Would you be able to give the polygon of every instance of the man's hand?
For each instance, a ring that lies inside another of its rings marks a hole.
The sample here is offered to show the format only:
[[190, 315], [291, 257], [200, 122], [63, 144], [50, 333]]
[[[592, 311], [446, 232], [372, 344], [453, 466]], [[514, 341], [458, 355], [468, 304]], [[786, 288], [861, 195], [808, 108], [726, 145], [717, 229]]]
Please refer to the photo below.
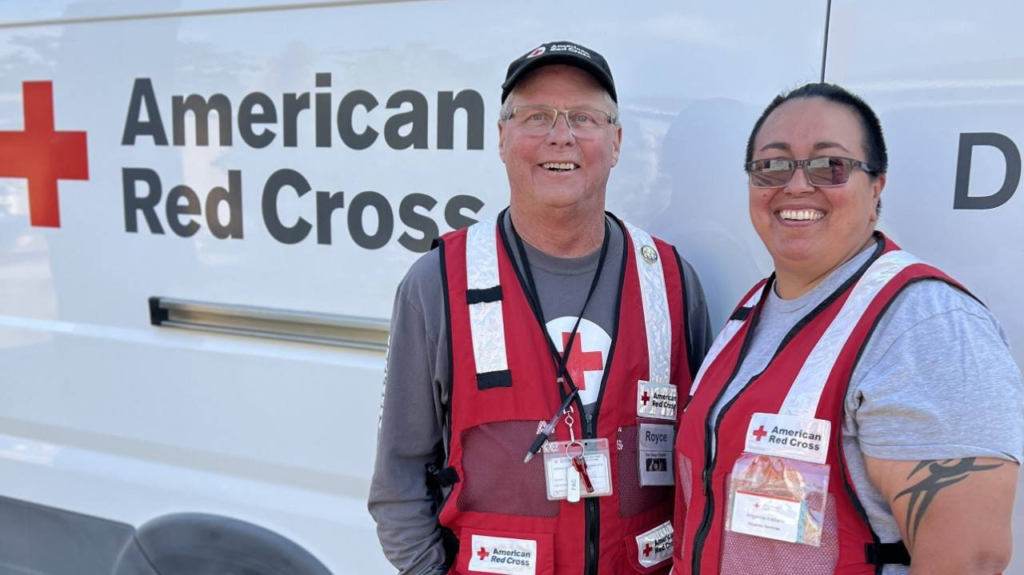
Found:
[[890, 505], [912, 559], [911, 571], [912, 575], [974, 575], [992, 575], [1002, 572], [1009, 563], [1012, 547], [1010, 524], [1019, 467], [1013, 461], [990, 458], [970, 458], [928, 461], [897, 461], [865, 457], [870, 478]]

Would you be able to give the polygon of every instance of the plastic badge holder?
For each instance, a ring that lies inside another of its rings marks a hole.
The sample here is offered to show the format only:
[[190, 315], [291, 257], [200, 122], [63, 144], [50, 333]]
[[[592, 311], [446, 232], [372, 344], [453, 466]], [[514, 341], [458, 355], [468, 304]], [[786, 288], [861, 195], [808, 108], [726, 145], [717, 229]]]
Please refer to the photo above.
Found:
[[735, 463], [729, 485], [729, 512], [726, 517], [726, 529], [737, 533], [814, 546], [820, 545], [828, 492], [829, 466], [781, 457], [744, 453]]
[[[594, 488], [592, 494], [581, 489], [580, 498], [597, 497], [611, 495], [612, 491], [610, 472], [610, 456], [607, 438], [592, 439], [578, 440], [574, 443], [582, 447], [583, 455], [587, 465], [587, 472]], [[563, 500], [568, 498], [568, 487], [567, 474], [572, 461], [566, 454], [566, 448], [573, 442], [565, 441], [548, 441], [543, 447], [547, 493], [548, 500]]]
[[640, 423], [637, 427], [637, 457], [639, 482], [641, 487], [658, 486], [674, 486], [673, 464], [674, 454], [675, 427], [670, 424], [660, 424]]

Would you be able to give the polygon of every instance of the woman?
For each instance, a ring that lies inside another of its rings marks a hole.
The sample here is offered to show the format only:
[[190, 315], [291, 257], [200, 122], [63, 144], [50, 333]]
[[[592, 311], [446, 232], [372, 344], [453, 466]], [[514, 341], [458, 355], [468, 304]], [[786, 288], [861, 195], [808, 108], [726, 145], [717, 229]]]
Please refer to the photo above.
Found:
[[887, 169], [887, 155], [878, 118], [862, 100], [834, 84], [810, 84], [773, 100], [754, 126], [747, 148], [750, 217], [775, 264], [775, 273], [749, 291], [715, 343], [703, 365], [681, 420], [676, 446], [679, 476], [675, 525], [674, 574], [741, 574], [998, 573], [1008, 564], [1011, 549], [1010, 522], [1018, 470], [1024, 448], [1024, 395], [1021, 376], [995, 318], [963, 287], [937, 269], [920, 262], [875, 230]]

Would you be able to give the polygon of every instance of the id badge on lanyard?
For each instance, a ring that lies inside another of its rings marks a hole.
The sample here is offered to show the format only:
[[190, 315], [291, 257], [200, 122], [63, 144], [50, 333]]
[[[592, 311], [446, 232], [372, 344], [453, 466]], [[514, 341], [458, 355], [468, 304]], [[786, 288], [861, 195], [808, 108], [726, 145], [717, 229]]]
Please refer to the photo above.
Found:
[[610, 469], [608, 440], [603, 438], [566, 441], [554, 441], [546, 443], [543, 448], [544, 455], [547, 497], [550, 501], [564, 499], [574, 504], [582, 498], [598, 497], [611, 495], [612, 491]]
[[820, 544], [828, 493], [829, 465], [825, 464], [829, 445], [831, 421], [765, 413], [754, 413], [748, 427], [744, 453], [735, 461], [728, 487], [726, 529], [733, 532], [794, 543], [816, 546]]

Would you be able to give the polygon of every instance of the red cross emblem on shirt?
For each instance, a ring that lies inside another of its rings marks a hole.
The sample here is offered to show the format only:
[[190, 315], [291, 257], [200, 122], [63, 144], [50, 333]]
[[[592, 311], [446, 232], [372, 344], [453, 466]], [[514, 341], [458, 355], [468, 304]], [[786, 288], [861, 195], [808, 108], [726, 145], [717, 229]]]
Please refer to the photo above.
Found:
[[[586, 389], [584, 375], [586, 371], [599, 371], [603, 369], [602, 351], [583, 352], [582, 347], [582, 335], [577, 332], [577, 336], [573, 340], [571, 350], [566, 350], [570, 353], [566, 370], [570, 376], [573, 382], [581, 391]], [[567, 346], [571, 333], [563, 331], [562, 336], [563, 350]]]
[[57, 181], [63, 179], [88, 180], [87, 142], [85, 131], [55, 131], [52, 88], [52, 82], [46, 81], [23, 82], [24, 131], [0, 131], [0, 178], [23, 178], [28, 180], [30, 222], [32, 226], [49, 227], [60, 227], [60, 219]]
[[768, 434], [762, 424], [760, 427], [752, 432], [758, 442], [765, 436]]
[[477, 553], [481, 561], [486, 559], [490, 554], [485, 548], [486, 547], [481, 546], [480, 550]]
[[644, 557], [648, 557], [651, 553], [654, 550], [648, 542], [643, 549], [643, 553]]
[[644, 390], [642, 395], [640, 399], [641, 399], [642, 403], [646, 406], [649, 400], [651, 399], [646, 390]]

